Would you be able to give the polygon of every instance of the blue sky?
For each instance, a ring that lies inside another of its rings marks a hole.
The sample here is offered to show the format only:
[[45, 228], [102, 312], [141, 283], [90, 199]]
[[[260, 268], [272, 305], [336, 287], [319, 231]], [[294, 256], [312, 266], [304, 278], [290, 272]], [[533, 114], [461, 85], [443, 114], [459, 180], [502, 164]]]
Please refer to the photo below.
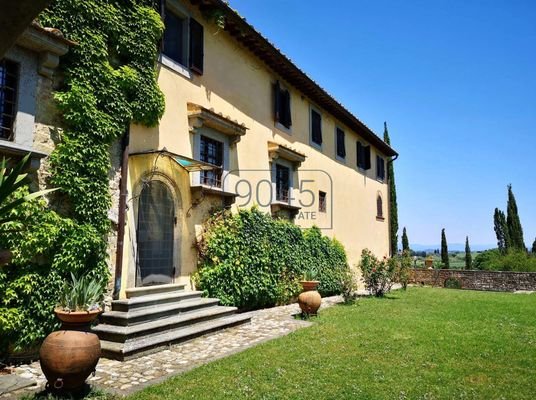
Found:
[[467, 234], [473, 244], [495, 244], [492, 215], [495, 207], [506, 209], [507, 184], [512, 183], [528, 247], [536, 235], [536, 1], [371, 1], [341, 0], [328, 2], [317, 0], [302, 1], [294, 0], [231, 0], [230, 4], [299, 66], [378, 134], [383, 133], [383, 122], [387, 120], [393, 146], [401, 153], [396, 165], [400, 225], [407, 227], [410, 242], [422, 244], [439, 244], [441, 228], [445, 227], [449, 243], [463, 243]]

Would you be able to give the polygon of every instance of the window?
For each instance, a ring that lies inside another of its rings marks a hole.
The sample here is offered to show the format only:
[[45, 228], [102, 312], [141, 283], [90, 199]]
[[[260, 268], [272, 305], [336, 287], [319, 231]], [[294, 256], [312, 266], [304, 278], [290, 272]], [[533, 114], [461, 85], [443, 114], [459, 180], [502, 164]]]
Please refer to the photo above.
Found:
[[188, 22], [187, 17], [181, 17], [174, 13], [168, 8], [166, 8], [164, 16], [165, 30], [163, 36], [163, 40], [162, 53], [173, 60], [185, 66], [187, 65], [187, 49], [186, 45], [187, 41], [187, 36], [186, 29]]
[[336, 130], [336, 155], [338, 158], [345, 159], [346, 155], [345, 144], [345, 132], [341, 129], [337, 127]]
[[290, 183], [290, 170], [289, 168], [279, 164], [276, 164], [276, 201], [289, 202], [290, 198], [289, 199]]
[[376, 165], [377, 179], [384, 181], [385, 179], [385, 162], [384, 158], [378, 155], [376, 157]]
[[[223, 168], [223, 143], [219, 141], [212, 139], [202, 135], [200, 145], [200, 160]], [[218, 187], [221, 187], [222, 183], [222, 168], [217, 170], [203, 171], [201, 173], [201, 184]]]
[[288, 129], [292, 126], [290, 93], [288, 89], [283, 89], [278, 80], [274, 85], [274, 117], [275, 121], [279, 123]]
[[17, 89], [18, 83], [18, 64], [14, 62], [4, 59], [0, 60], [0, 139], [7, 140], [13, 140], [13, 129], [16, 112]]
[[377, 199], [377, 218], [379, 219], [383, 219], [383, 202], [382, 198], [380, 194], [378, 194]]
[[316, 146], [321, 146], [322, 144], [322, 135], [321, 124], [322, 120], [321, 115], [320, 113], [313, 109], [311, 109], [311, 139], [312, 143], [318, 145]]
[[162, 48], [162, 53], [167, 57], [183, 66], [187, 66], [193, 71], [199, 74], [203, 74], [204, 60], [204, 35], [203, 26], [194, 19], [173, 11], [168, 7], [164, 7], [164, 12], [162, 16], [165, 24], [165, 30], [163, 35]]
[[361, 142], [357, 142], [356, 144], [357, 162], [357, 166], [362, 169], [365, 170], [369, 170], [371, 167], [371, 165], [370, 146], [364, 146]]
[[326, 199], [326, 192], [320, 191], [319, 192], [319, 212], [321, 212], [325, 213], [327, 208]]

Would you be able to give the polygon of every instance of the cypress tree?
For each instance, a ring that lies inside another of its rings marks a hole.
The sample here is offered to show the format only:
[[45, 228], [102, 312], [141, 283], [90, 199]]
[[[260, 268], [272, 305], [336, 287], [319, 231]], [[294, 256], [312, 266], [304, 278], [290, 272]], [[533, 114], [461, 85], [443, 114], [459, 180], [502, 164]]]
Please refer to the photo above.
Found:
[[516, 202], [512, 189], [512, 185], [508, 185], [508, 192], [507, 215], [507, 222], [508, 232], [511, 243], [513, 249], [526, 251], [523, 235], [523, 231], [521, 225]]
[[441, 259], [443, 266], [444, 269], [449, 269], [449, 258], [447, 241], [445, 233], [445, 229], [443, 227], [441, 234]]
[[410, 250], [409, 243], [409, 241], [406, 230], [406, 227], [403, 228], [402, 241], [402, 248], [403, 252], [408, 251]]
[[506, 254], [507, 250], [511, 247], [510, 239], [507, 224], [506, 217], [503, 211], [496, 208], [494, 214], [494, 229], [496, 234], [497, 240], [498, 249], [502, 254]]
[[466, 237], [465, 250], [465, 267], [468, 271], [469, 270], [472, 268], [472, 259], [471, 250], [470, 248], [468, 236]]
[[532, 245], [532, 249], [531, 250], [532, 254], [536, 256], [536, 239], [535, 239]]
[[[395, 179], [394, 168], [393, 162], [388, 162], [387, 167], [387, 172], [389, 187], [389, 225], [390, 237], [391, 255], [394, 255], [398, 253], [398, 218], [397, 199]], [[384, 121], [384, 140], [386, 144], [390, 145], [390, 139], [387, 127], [387, 123]]]

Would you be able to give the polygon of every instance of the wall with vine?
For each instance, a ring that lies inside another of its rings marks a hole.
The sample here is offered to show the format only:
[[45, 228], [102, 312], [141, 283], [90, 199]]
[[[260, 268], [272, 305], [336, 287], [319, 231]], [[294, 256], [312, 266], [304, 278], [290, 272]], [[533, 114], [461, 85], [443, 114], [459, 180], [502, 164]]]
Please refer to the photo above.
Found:
[[242, 309], [253, 309], [288, 303], [300, 293], [301, 289], [299, 282], [303, 278], [306, 271], [315, 270], [320, 284], [318, 290], [324, 296], [339, 294], [343, 292], [345, 279], [349, 272], [345, 250], [341, 243], [323, 235], [317, 227], [303, 230], [290, 221], [282, 219], [274, 219], [269, 215], [254, 208], [250, 210], [240, 210], [237, 215], [217, 214], [207, 221], [205, 233], [199, 243], [200, 263], [198, 271], [194, 276], [196, 286], [209, 296], [219, 298], [222, 304], [236, 306]]
[[55, 326], [53, 310], [62, 280], [72, 272], [100, 277], [104, 289], [109, 279], [107, 252], [107, 240], [111, 226], [108, 216], [111, 204], [108, 176], [111, 168], [110, 147], [121, 138], [130, 123], [156, 126], [164, 111], [164, 97], [158, 86], [155, 65], [158, 53], [158, 44], [164, 27], [153, 0], [56, 0], [38, 18], [42, 25], [59, 29], [69, 39], [77, 43], [61, 61], [62, 86], [54, 96], [62, 115], [64, 128], [59, 143], [50, 157], [51, 173], [50, 185], [61, 189], [61, 201], [69, 207], [61, 215], [53, 211], [42, 201], [35, 201], [16, 211], [24, 216], [20, 221], [3, 228], [0, 237], [0, 244], [14, 251], [14, 259], [10, 266], [0, 268], [0, 292], [4, 293], [0, 301], [0, 353], [10, 347], [15, 350], [27, 348], [43, 339]]

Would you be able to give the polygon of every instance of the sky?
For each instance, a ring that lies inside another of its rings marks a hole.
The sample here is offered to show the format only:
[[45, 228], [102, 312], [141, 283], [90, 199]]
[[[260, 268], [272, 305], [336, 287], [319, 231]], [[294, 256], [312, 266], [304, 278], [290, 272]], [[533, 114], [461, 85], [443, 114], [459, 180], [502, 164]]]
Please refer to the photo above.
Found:
[[458, 1], [446, 0], [428, 1], [340, 0], [329, 2], [317, 0], [231, 0], [229, 4], [311, 77], [379, 135], [383, 134], [383, 122], [387, 121], [392, 144], [401, 155], [395, 163], [400, 227], [406, 226], [411, 244], [438, 245], [443, 227], [450, 243], [464, 243], [466, 235], [474, 245], [493, 245], [496, 241], [492, 225], [495, 206], [506, 210], [507, 185], [511, 183], [516, 197], [527, 246], [531, 246], [536, 234], [536, 1], [528, 0]]

